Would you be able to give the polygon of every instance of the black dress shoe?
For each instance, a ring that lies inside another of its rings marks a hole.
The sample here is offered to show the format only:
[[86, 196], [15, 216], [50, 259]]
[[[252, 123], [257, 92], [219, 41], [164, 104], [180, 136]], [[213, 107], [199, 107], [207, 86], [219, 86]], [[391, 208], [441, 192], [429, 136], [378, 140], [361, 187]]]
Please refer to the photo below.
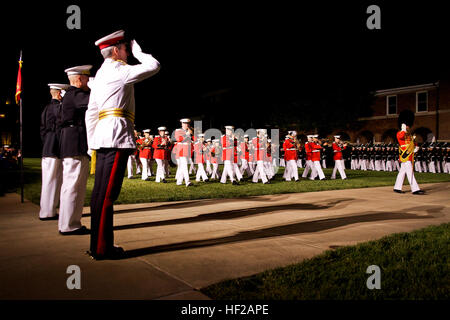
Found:
[[396, 189], [393, 189], [394, 192], [404, 194], [402, 193], [406, 193], [404, 191]]
[[204, 182], [209, 182], [209, 179], [205, 179]]
[[268, 182], [262, 183], [265, 184], [271, 184], [270, 180], [266, 181]]
[[194, 186], [192, 182], [189, 182], [186, 186], [186, 187], [190, 187]]
[[107, 251], [104, 255], [94, 255], [89, 251], [86, 252], [92, 259], [97, 260], [115, 260], [124, 258], [126, 256], [125, 252], [122, 247], [115, 246], [114, 247], [108, 250]]
[[234, 180], [232, 183], [234, 185], [239, 185], [239, 183], [238, 182]]
[[162, 181], [163, 183], [167, 183], [167, 182], [164, 178]]
[[411, 194], [418, 195], [423, 195], [426, 193], [422, 190], [419, 190], [414, 192]]
[[57, 216], [49, 217], [41, 218], [39, 217], [40, 220], [43, 221], [58, 220], [59, 219], [59, 215], [55, 215]]
[[88, 229], [84, 226], [83, 226], [80, 228], [72, 231], [66, 232], [58, 232], [62, 235], [81, 235], [90, 234], [90, 230]]

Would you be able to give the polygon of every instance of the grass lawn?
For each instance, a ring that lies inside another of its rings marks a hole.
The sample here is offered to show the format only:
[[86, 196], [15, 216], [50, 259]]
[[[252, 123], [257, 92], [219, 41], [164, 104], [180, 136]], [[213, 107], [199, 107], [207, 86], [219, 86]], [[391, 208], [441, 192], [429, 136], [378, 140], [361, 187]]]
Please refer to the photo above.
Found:
[[[195, 183], [195, 176], [190, 176], [195, 186], [187, 189], [184, 185], [177, 186], [173, 177], [177, 168], [171, 168], [172, 178], [167, 179], [167, 184], [153, 182], [155, 177], [151, 177], [151, 181], [142, 181], [139, 175], [137, 179], [124, 179], [123, 186], [117, 204], [185, 200], [215, 198], [226, 198], [245, 197], [259, 195], [306, 192], [341, 189], [373, 187], [382, 186], [393, 186], [398, 172], [383, 172], [351, 170], [346, 170], [348, 180], [335, 179], [337, 180], [313, 181], [303, 179], [298, 182], [286, 182], [282, 180], [283, 168], [280, 169], [272, 183], [264, 186], [262, 183], [254, 184], [250, 181], [243, 182], [238, 187], [229, 183], [224, 185], [217, 182]], [[25, 158], [24, 162], [25, 170], [25, 197], [34, 203], [39, 204], [41, 188], [41, 171], [40, 166], [41, 158]], [[418, 183], [445, 182], [450, 182], [450, 174], [415, 173]], [[7, 177], [2, 177], [1, 181], [10, 185], [9, 189], [15, 190], [18, 186], [18, 174], [14, 173]], [[89, 204], [95, 176], [91, 175], [88, 180], [85, 205]], [[324, 173], [328, 179], [331, 175], [332, 169], [325, 169]], [[303, 169], [299, 169], [299, 173], [303, 173]], [[405, 178], [405, 184], [409, 183]]]
[[[433, 226], [409, 233], [401, 233], [387, 236], [379, 240], [332, 250], [298, 264], [272, 270], [244, 278], [231, 280], [212, 285], [201, 290], [205, 294], [216, 300], [246, 300], [250, 299], [273, 300], [283, 300], [350, 299], [379, 299], [450, 299], [449, 259], [450, 233], [450, 224], [446, 223], [439, 226]], [[365, 284], [370, 274], [366, 274], [366, 268], [371, 265], [378, 265], [381, 270], [381, 289], [369, 290]]]

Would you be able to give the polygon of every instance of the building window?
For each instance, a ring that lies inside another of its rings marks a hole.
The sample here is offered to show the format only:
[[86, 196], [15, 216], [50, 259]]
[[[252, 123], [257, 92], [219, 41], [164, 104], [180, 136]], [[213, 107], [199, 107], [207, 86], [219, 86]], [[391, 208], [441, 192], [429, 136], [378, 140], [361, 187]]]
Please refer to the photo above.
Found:
[[416, 95], [416, 112], [427, 112], [428, 110], [428, 94], [425, 90], [425, 92], [417, 92]]
[[391, 95], [393, 96], [387, 96], [387, 115], [396, 114], [397, 114], [397, 96], [395, 95]]

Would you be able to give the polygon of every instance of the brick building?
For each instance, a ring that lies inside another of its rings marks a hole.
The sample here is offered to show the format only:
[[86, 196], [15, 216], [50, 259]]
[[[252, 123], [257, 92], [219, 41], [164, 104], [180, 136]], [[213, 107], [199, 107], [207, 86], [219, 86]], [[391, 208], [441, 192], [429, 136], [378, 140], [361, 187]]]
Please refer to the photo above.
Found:
[[398, 130], [398, 114], [404, 110], [409, 110], [415, 114], [415, 121], [412, 130], [416, 135], [416, 142], [434, 141], [450, 141], [450, 81], [438, 81], [424, 84], [403, 87], [379, 90], [374, 93], [375, 100], [372, 106], [373, 113], [372, 116], [358, 119], [361, 125], [358, 130], [343, 132], [339, 132], [348, 138], [352, 142], [366, 143], [369, 142], [396, 142], [396, 134]]

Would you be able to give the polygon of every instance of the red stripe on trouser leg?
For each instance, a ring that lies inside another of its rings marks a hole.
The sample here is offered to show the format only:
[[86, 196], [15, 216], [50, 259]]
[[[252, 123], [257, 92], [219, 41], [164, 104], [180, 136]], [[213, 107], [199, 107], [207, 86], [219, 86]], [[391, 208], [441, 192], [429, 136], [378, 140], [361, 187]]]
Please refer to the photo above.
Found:
[[106, 240], [104, 234], [105, 223], [106, 219], [107, 210], [111, 205], [112, 207], [111, 193], [113, 189], [115, 181], [115, 178], [119, 161], [121, 154], [119, 150], [116, 154], [110, 176], [107, 189], [104, 200], [101, 213], [99, 228], [97, 246], [97, 254], [102, 255], [106, 253]]

